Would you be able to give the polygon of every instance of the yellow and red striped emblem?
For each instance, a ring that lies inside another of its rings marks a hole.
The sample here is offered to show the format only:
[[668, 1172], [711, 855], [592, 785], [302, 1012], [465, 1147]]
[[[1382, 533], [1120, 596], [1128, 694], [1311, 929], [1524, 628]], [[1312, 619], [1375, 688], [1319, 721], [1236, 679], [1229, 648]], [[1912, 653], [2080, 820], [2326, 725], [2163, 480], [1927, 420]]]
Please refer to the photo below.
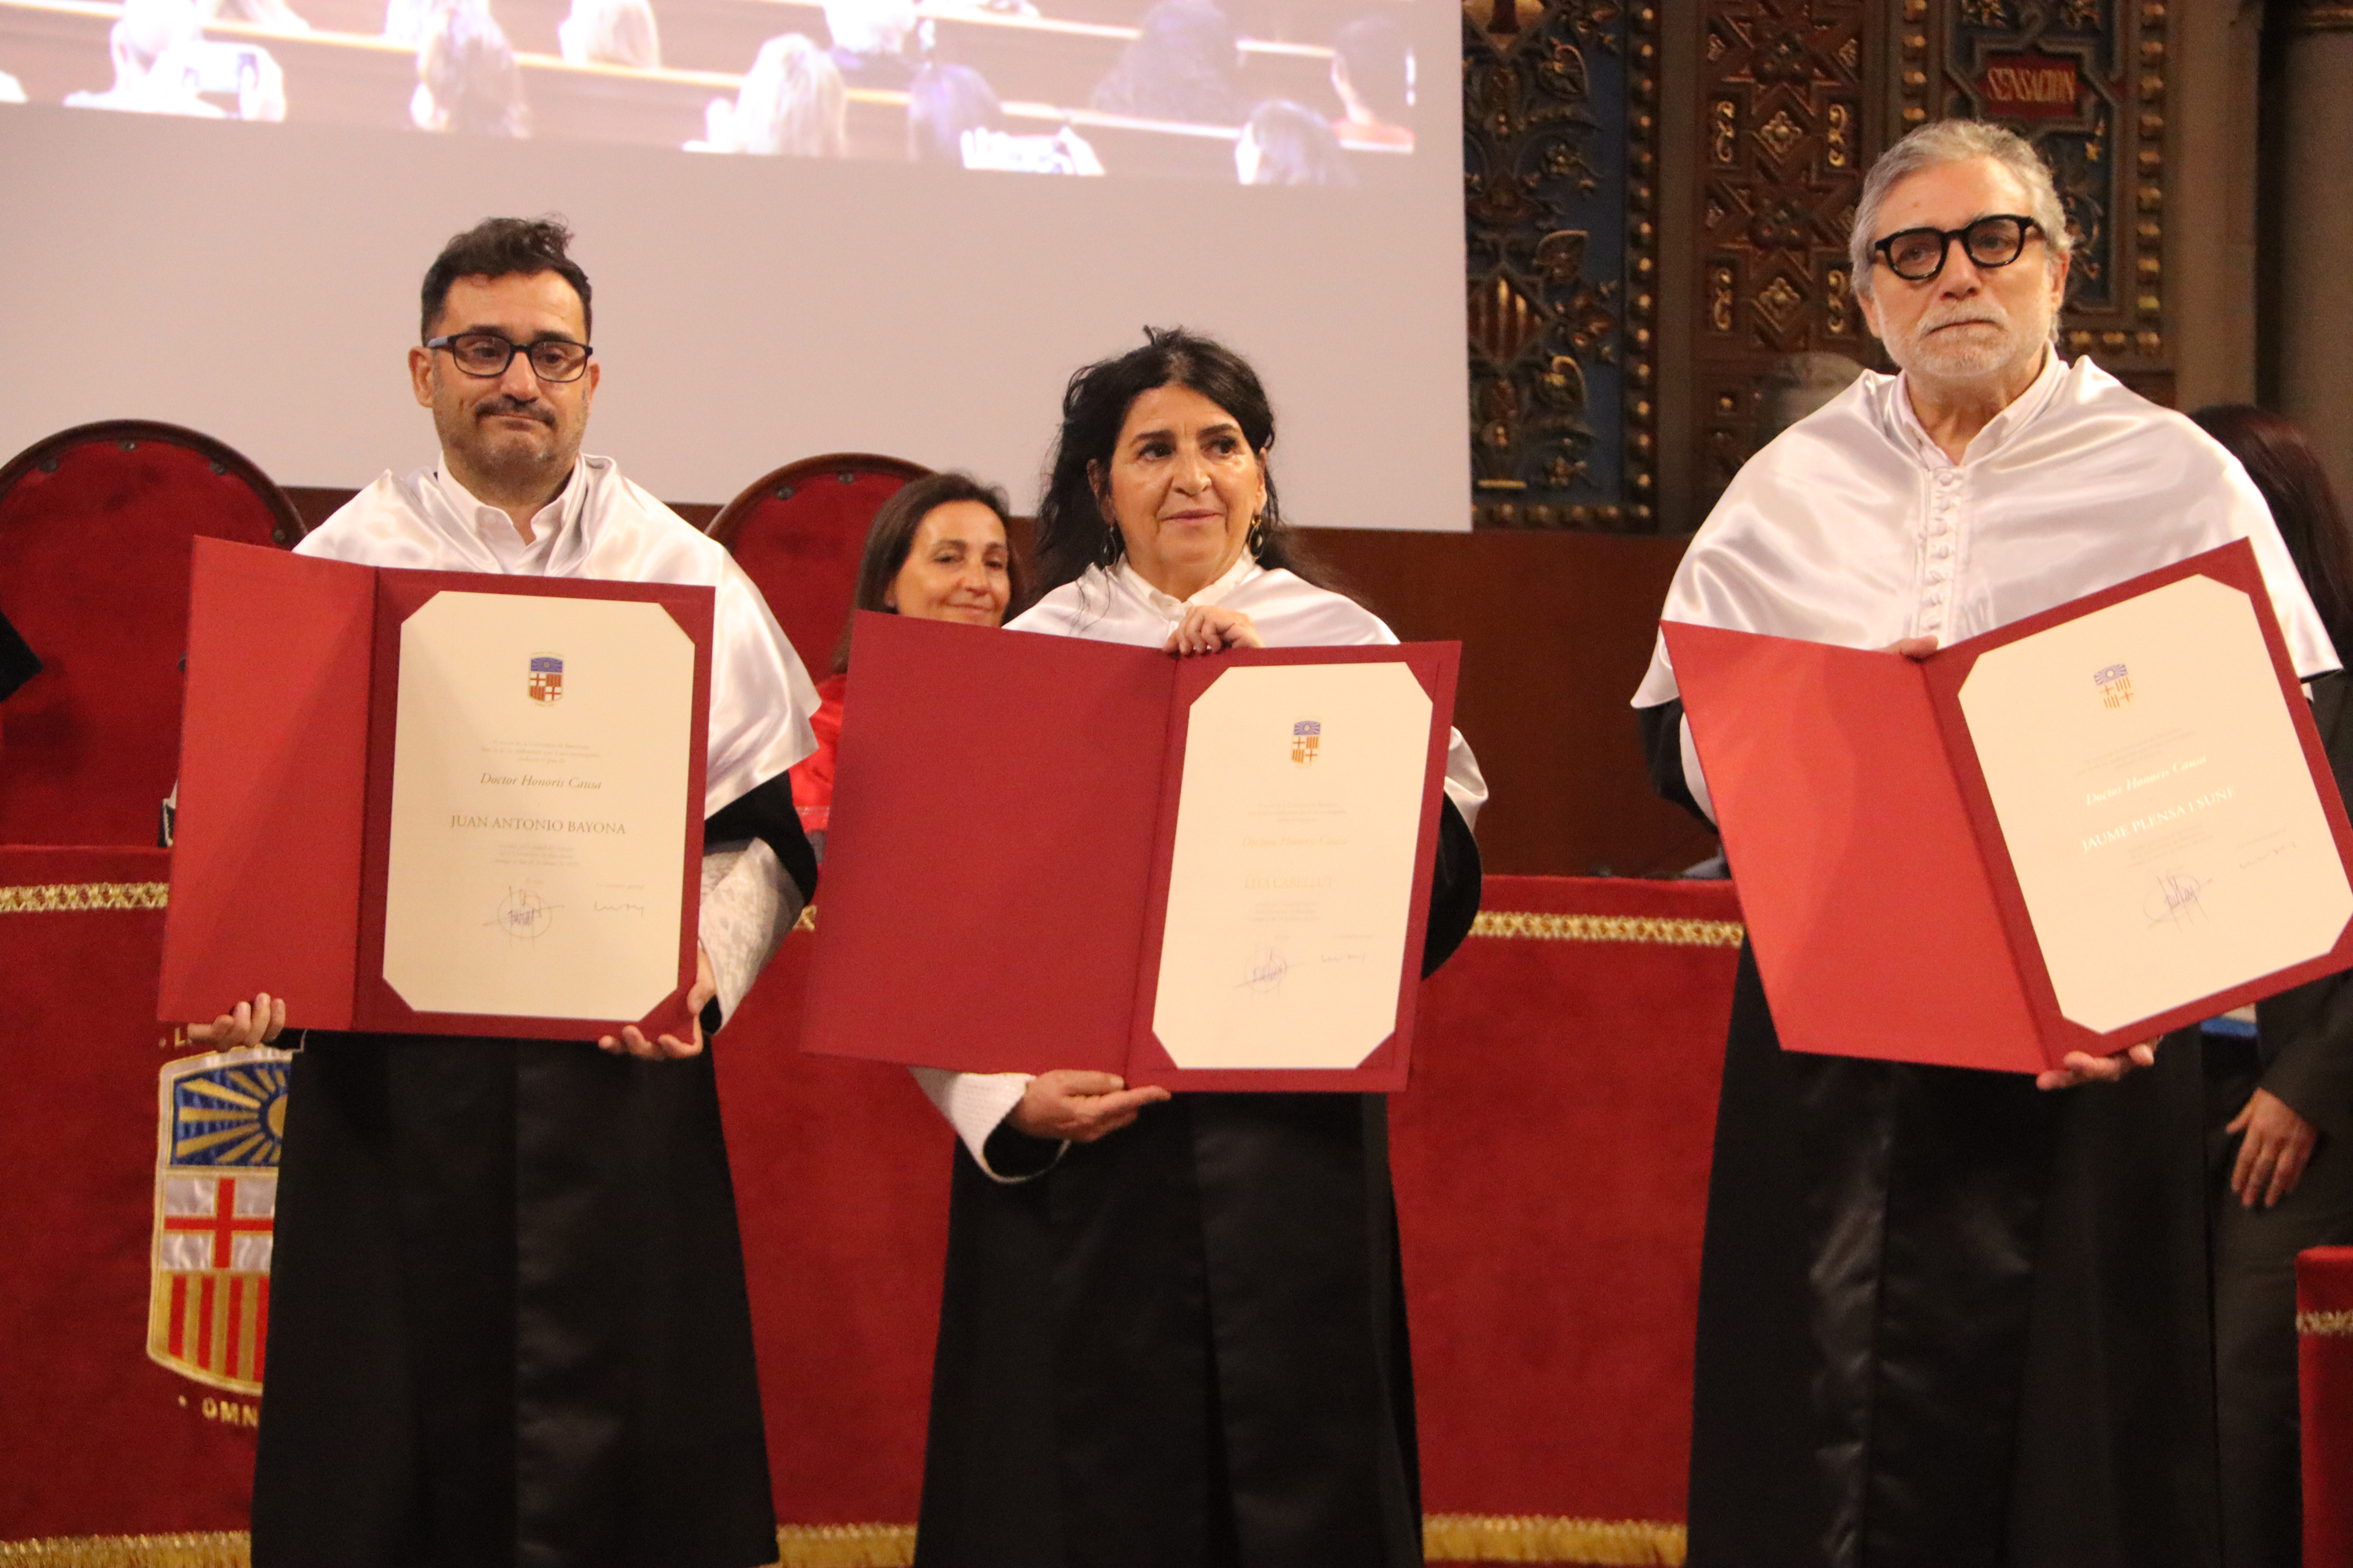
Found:
[[262, 1387], [277, 1179], [290, 1052], [251, 1048], [185, 1058], [164, 1065], [160, 1073], [158, 1141], [147, 1352], [160, 1364], [206, 1385], [253, 1395]]

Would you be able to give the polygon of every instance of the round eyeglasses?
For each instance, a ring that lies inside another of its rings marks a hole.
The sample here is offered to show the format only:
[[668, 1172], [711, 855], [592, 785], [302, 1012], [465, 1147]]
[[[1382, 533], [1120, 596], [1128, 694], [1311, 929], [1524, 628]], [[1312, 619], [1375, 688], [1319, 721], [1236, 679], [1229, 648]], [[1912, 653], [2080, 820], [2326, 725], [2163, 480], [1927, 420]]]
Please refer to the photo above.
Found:
[[518, 344], [497, 333], [467, 332], [427, 339], [423, 345], [429, 351], [447, 350], [461, 371], [477, 378], [502, 376], [517, 353], [524, 354], [540, 381], [558, 384], [575, 381], [582, 375], [593, 353], [591, 346], [558, 338], [543, 339], [528, 344]]
[[2040, 233], [2040, 226], [2031, 218], [2017, 215], [1989, 215], [1956, 230], [1922, 227], [1901, 230], [1876, 242], [1871, 248], [1899, 279], [1913, 282], [1931, 281], [1940, 274], [1948, 257], [1951, 242], [1957, 238], [1973, 265], [1982, 268], [2002, 268], [2017, 260], [2031, 233]]

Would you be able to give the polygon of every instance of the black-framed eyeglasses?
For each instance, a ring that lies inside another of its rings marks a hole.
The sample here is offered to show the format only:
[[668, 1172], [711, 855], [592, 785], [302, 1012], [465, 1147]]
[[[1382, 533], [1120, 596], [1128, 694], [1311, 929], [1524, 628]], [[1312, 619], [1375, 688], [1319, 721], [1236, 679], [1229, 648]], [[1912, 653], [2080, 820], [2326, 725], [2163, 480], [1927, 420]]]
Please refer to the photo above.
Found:
[[2034, 219], [2023, 216], [1997, 214], [1984, 216], [1956, 231], [1922, 227], [1901, 230], [1876, 242], [1871, 248], [1899, 279], [1914, 282], [1931, 281], [1942, 272], [1954, 240], [1958, 239], [1973, 264], [1983, 268], [2003, 268], [2018, 259], [2030, 235], [2042, 232]]
[[429, 339], [422, 345], [429, 351], [448, 351], [459, 369], [470, 375], [488, 379], [504, 374], [516, 353], [525, 354], [535, 374], [542, 382], [561, 384], [575, 381], [583, 374], [594, 350], [588, 345], [558, 338], [543, 339], [528, 344], [518, 344], [500, 334], [489, 332], [465, 332]]

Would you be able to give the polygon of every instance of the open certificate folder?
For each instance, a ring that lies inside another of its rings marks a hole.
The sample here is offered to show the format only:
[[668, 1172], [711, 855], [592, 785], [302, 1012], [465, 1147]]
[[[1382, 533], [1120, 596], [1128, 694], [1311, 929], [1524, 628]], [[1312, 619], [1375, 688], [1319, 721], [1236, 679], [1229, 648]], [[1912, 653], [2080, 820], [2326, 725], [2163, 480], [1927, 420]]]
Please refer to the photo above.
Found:
[[1782, 1046], [1806, 1051], [2028, 1071], [2056, 1066], [2068, 1051], [2109, 1052], [2353, 964], [2353, 837], [2251, 548], [2242, 541], [1959, 644], [1923, 660], [1672, 622], [1663, 626]]
[[709, 588], [374, 568], [201, 539], [195, 551], [179, 805], [159, 1011], [164, 1019], [206, 1019], [264, 989], [287, 999], [290, 1026], [587, 1039], [638, 1023], [647, 1033], [684, 1035], [695, 962], [713, 595]]
[[976, 1071], [1090, 1068], [1184, 1089], [1397, 1089], [1405, 1086], [1459, 653], [1454, 644], [1243, 650], [1183, 660], [1154, 649], [864, 614], [856, 627], [802, 1039], [809, 1051]]

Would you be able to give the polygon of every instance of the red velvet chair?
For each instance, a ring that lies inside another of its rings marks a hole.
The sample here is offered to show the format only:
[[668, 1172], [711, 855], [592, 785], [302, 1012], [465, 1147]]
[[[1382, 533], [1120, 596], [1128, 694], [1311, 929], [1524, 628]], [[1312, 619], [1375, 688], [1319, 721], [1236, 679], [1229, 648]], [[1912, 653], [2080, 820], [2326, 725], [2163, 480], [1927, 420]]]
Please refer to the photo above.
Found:
[[803, 459], [776, 469], [746, 489], [717, 513], [706, 531], [731, 551], [757, 585], [814, 679], [825, 679], [849, 615], [866, 533], [881, 504], [906, 483], [933, 470], [902, 459], [867, 454], [829, 454]]
[[301, 540], [304, 526], [286, 496], [259, 468], [223, 443], [195, 431], [149, 421], [120, 420], [77, 426], [36, 443], [0, 468], [0, 610], [42, 661], [44, 668], [0, 705], [0, 844], [153, 845], [160, 803], [176, 777], [192, 541], [197, 534], [284, 549]]
[[2304, 1568], [2353, 1568], [2353, 1247], [2313, 1247], [2299, 1253], [2296, 1262], [2303, 1459]]

